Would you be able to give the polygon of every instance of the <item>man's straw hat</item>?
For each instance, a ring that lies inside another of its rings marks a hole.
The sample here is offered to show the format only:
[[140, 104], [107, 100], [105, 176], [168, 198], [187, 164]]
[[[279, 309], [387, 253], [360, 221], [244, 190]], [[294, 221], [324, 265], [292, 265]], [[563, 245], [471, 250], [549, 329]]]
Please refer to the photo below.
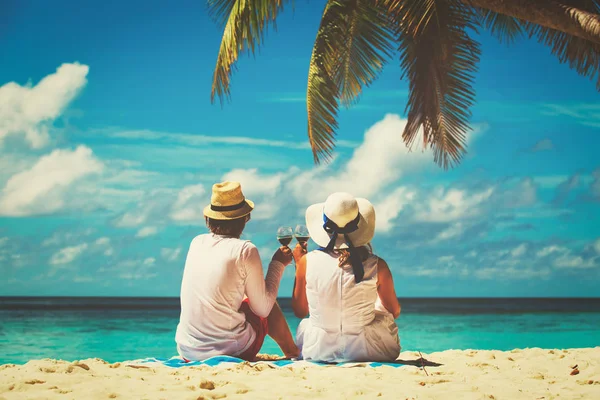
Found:
[[225, 181], [225, 182], [214, 184], [212, 188], [211, 204], [204, 208], [204, 216], [212, 219], [221, 220], [231, 220], [240, 218], [250, 214], [254, 207], [254, 203], [243, 196], [240, 183], [236, 182]]

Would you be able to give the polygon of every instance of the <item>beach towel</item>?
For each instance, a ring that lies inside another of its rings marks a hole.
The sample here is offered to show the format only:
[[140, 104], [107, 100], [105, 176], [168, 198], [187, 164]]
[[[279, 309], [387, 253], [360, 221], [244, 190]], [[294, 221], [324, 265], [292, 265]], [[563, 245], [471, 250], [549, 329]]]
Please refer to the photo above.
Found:
[[163, 358], [155, 358], [153, 357], [125, 362], [129, 365], [145, 366], [149, 367], [162, 365], [168, 367], [175, 368], [206, 365], [214, 367], [221, 366], [229, 366], [232, 364], [249, 363], [250, 365], [263, 364], [269, 365], [275, 367], [300, 367], [310, 365], [346, 367], [376, 367], [387, 366], [396, 368], [405, 365], [398, 362], [383, 363], [381, 362], [354, 362], [328, 363], [298, 360], [283, 360], [263, 361], [249, 362], [235, 357], [227, 356], [216, 356], [203, 361], [193, 361], [185, 362], [181, 357], [173, 357], [169, 359]]

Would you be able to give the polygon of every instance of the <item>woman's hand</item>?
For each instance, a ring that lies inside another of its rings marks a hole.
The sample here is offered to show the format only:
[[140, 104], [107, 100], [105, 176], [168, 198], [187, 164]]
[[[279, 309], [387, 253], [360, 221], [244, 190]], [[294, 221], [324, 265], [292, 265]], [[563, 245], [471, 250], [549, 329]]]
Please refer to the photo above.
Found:
[[297, 264], [300, 259], [306, 254], [307, 254], [307, 244], [306, 242], [302, 244], [298, 242], [293, 251], [293, 257], [296, 264]]
[[274, 254], [272, 259], [276, 261], [280, 262], [285, 266], [286, 266], [291, 263], [292, 259], [292, 251], [286, 246], [281, 246]]

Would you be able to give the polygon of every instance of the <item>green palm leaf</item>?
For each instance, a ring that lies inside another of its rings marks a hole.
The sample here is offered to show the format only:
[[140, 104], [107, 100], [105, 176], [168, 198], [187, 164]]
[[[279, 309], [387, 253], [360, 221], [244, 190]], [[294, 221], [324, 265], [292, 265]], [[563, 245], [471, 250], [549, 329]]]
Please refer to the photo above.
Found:
[[363, 87], [368, 85], [377, 77], [393, 49], [392, 44], [394, 37], [389, 28], [389, 19], [378, 3], [371, 0], [330, 0], [326, 5], [314, 45], [309, 68], [307, 95], [308, 132], [315, 162], [319, 164], [320, 158], [329, 160], [335, 143], [335, 132], [337, 128], [337, 115], [340, 101], [347, 106], [358, 99]]
[[265, 34], [269, 23], [274, 24], [277, 15], [283, 8], [284, 0], [208, 0], [209, 12], [215, 18], [226, 22], [214, 73], [211, 94], [212, 103], [217, 95], [223, 104], [223, 97], [230, 99], [230, 80], [233, 67], [238, 58], [240, 53], [246, 50], [254, 55], [255, 50], [263, 43]]
[[479, 44], [468, 36], [467, 29], [475, 29], [474, 23], [476, 19], [472, 8], [466, 7], [458, 0], [405, 0], [392, 9], [399, 27], [401, 62], [403, 70], [409, 81], [410, 94], [407, 106], [408, 120], [403, 136], [408, 145], [412, 146], [422, 127], [424, 146], [431, 145], [434, 155], [434, 161], [445, 169], [461, 160], [466, 148], [466, 133], [469, 129], [470, 108], [474, 101], [474, 92], [472, 86], [480, 53]]

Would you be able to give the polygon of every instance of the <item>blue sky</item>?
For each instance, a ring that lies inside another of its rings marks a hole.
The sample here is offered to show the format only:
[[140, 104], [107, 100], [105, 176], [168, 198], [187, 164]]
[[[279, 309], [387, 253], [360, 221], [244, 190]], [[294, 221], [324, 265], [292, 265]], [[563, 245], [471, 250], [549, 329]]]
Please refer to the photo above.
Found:
[[[309, 58], [324, 1], [297, 2], [294, 11], [287, 7], [257, 57], [242, 56], [232, 82], [232, 102], [222, 107], [210, 104], [211, 81], [222, 30], [208, 18], [203, 1], [182, 1], [175, 8], [161, 1], [79, 2], [8, 1], [0, 30], [0, 211], [0, 295], [92, 295], [177, 296], [187, 248], [193, 236], [205, 232], [201, 211], [209, 199], [211, 184], [226, 179], [241, 180], [246, 195], [258, 204], [245, 235], [259, 247], [265, 266], [276, 246], [274, 235], [278, 225], [302, 223], [305, 207], [340, 189], [370, 199], [376, 206], [378, 225], [374, 248], [392, 267], [398, 296], [595, 296], [600, 279], [600, 98], [594, 84], [558, 62], [546, 47], [525, 39], [507, 48], [483, 32], [481, 64], [476, 83], [477, 101], [473, 113], [468, 155], [462, 164], [449, 172], [437, 168], [429, 152], [408, 152], [401, 139], [408, 88], [395, 58], [356, 106], [340, 113], [339, 143], [333, 164], [315, 167], [307, 144], [305, 94]], [[287, 268], [279, 295], [290, 296], [293, 280], [293, 267]]]

